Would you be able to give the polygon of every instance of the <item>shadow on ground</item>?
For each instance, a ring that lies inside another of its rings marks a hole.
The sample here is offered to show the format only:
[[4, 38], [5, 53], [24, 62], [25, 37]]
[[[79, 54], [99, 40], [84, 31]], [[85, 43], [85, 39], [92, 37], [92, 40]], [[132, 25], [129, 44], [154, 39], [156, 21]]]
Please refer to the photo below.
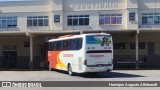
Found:
[[105, 72], [103, 73], [98, 73], [94, 75], [90, 74], [85, 75], [81, 75], [82, 77], [87, 78], [127, 78], [140, 77], [145, 77], [145, 76], [133, 74], [124, 73], [114, 72]]
[[[141, 77], [145, 77], [145, 76], [133, 74], [124, 73], [116, 72], [105, 72], [101, 73], [87, 73], [81, 74], [75, 73], [74, 76], [76, 76], [86, 78], [128, 78]], [[60, 73], [69, 75], [68, 74], [68, 73], [64, 71], [55, 70], [53, 71]]]

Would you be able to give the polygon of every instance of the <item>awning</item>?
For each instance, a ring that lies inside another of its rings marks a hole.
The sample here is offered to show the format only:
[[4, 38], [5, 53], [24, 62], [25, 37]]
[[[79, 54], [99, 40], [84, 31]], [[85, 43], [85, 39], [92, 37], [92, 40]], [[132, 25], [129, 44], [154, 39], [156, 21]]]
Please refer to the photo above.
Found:
[[6, 36], [8, 37], [9, 36], [26, 36], [26, 33], [22, 31], [0, 31], [0, 37], [3, 36], [1, 37]]
[[139, 33], [142, 34], [160, 34], [160, 28], [158, 29], [154, 29], [149, 28], [145, 29], [139, 29]]
[[127, 35], [129, 34], [134, 35], [138, 32], [136, 31], [139, 31], [139, 34], [160, 34], [160, 29], [154, 29], [148, 28], [150, 29], [144, 29], [130, 30], [126, 29], [128, 30], [123, 29], [125, 30], [49, 30], [37, 31], [39, 30], [35, 31], [30, 31], [32, 30], [28, 31], [0, 31], [0, 36], [25, 36], [36, 35], [40, 36], [38, 35], [61, 35], [74, 34], [78, 34], [85, 33], [83, 34], [90, 33], [101, 33], [103, 32], [108, 33], [114, 35]]

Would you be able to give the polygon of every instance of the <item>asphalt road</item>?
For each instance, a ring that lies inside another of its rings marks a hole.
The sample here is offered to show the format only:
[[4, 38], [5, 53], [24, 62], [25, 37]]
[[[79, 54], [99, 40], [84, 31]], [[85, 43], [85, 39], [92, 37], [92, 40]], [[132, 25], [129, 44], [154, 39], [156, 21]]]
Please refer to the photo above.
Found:
[[0, 71], [0, 81], [160, 81], [160, 71], [158, 70], [114, 70], [111, 72], [99, 73], [96, 75], [91, 75], [93, 76], [86, 74], [77, 74], [74, 76], [69, 76], [66, 72], [58, 71], [49, 71], [45, 70], [47, 71]]
[[[0, 81], [160, 81], [160, 71], [158, 70], [115, 70], [109, 73], [100, 73], [96, 75], [91, 76], [86, 74], [77, 74], [74, 76], [69, 76], [66, 72], [56, 71], [0, 71]], [[57, 90], [55, 89], [62, 90], [98, 90], [160, 90], [160, 87], [156, 88], [138, 87], [101, 87], [85, 87], [87, 88], [81, 87], [80, 88], [74, 87], [60, 88], [54, 87], [52, 88], [0, 88], [0, 90], [2, 89], [5, 90], [25, 90], [54, 90], [52, 89]]]

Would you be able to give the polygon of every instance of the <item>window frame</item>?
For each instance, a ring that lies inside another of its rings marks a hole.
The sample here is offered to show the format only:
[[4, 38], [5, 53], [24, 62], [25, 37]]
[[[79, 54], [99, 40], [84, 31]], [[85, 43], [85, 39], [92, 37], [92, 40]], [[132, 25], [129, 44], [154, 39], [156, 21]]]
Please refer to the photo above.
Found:
[[[146, 49], [146, 43], [144, 42], [139, 42], [138, 45], [139, 46], [138, 49]], [[130, 42], [130, 49], [135, 49], [136, 47], [135, 42]], [[132, 44], [132, 45], [131, 46], [131, 44]]]
[[[13, 28], [17, 27], [17, 16], [13, 16], [5, 17], [1, 16], [3, 17], [0, 17], [0, 28]], [[15, 24], [15, 22], [16, 22], [16, 23]]]
[[[90, 22], [89, 15], [68, 15], [67, 18], [67, 26], [88, 26]], [[81, 22], [80, 23], [80, 21], [81, 21]]]
[[54, 23], [60, 23], [60, 15], [54, 15]]
[[[142, 13], [141, 19], [143, 20], [141, 22], [142, 25], [159, 25], [160, 24], [160, 13]], [[156, 18], [158, 18], [156, 19]], [[158, 20], [157, 19], [158, 19]]]
[[135, 21], [136, 19], [136, 13], [134, 12], [130, 12], [129, 15], [129, 21]]
[[113, 43], [113, 48], [116, 49], [126, 49], [126, 44], [124, 42], [120, 42], [118, 43]]
[[[27, 27], [38, 27], [41, 26], [39, 27], [44, 26], [49, 26], [49, 17], [47, 16], [27, 16]], [[47, 21], [47, 22], [46, 23], [46, 21]]]
[[102, 25], [122, 25], [123, 21], [122, 23], [122, 14], [99, 14], [99, 23], [100, 27]]

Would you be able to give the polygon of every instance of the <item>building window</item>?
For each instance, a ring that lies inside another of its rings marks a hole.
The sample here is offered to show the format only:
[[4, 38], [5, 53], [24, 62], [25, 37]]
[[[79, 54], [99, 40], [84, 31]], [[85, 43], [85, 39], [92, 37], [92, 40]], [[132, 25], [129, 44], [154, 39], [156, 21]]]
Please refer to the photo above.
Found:
[[30, 42], [29, 41], [25, 41], [24, 43], [24, 47], [30, 47]]
[[160, 13], [143, 13], [142, 16], [142, 24], [160, 24]]
[[6, 45], [5, 47], [4, 45], [4, 50], [14, 50], [12, 51], [17, 50], [17, 46], [13, 45]]
[[114, 43], [113, 45], [114, 49], [125, 49], [126, 48], [125, 43]]
[[132, 42], [130, 44], [130, 49], [135, 49], [135, 44], [136, 43]]
[[27, 26], [48, 26], [48, 21], [49, 23], [48, 18], [48, 16], [31, 16], [27, 17]]
[[135, 21], [135, 12], [130, 12], [129, 15], [129, 21]]
[[0, 28], [11, 27], [16, 27], [17, 25], [17, 17], [0, 17]]
[[99, 16], [99, 25], [104, 25], [117, 24], [122, 24], [122, 14], [102, 14], [100, 15]]
[[145, 49], [145, 43], [144, 42], [140, 42], [139, 45], [139, 49]]
[[67, 17], [67, 25], [70, 26], [78, 26], [89, 25], [89, 15], [70, 15], [68, 16]]
[[[139, 45], [139, 49], [145, 49], [145, 42], [140, 42]], [[136, 47], [134, 42], [131, 42], [130, 45], [130, 49], [135, 49], [135, 47]]]
[[60, 23], [60, 15], [54, 15], [54, 23]]

